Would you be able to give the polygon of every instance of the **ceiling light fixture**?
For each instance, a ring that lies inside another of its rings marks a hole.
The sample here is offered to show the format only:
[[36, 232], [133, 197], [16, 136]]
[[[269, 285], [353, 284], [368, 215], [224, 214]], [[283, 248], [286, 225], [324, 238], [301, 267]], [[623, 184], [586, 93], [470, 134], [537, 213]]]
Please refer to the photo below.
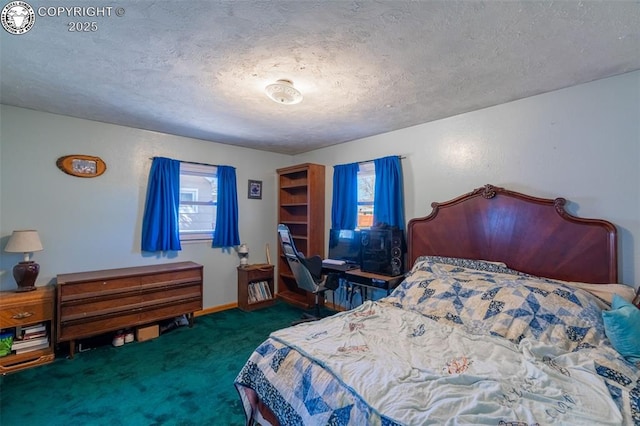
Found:
[[303, 97], [300, 91], [295, 88], [292, 81], [284, 79], [280, 79], [274, 83], [266, 86], [265, 91], [268, 97], [279, 104], [292, 105], [300, 103], [302, 101]]

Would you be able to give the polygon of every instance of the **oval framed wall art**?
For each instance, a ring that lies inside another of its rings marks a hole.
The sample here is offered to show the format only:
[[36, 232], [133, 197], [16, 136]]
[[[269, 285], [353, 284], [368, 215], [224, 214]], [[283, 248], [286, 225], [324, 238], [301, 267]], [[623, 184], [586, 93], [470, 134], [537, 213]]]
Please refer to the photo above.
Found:
[[85, 178], [93, 178], [102, 175], [106, 169], [106, 163], [100, 158], [95, 156], [81, 155], [68, 155], [58, 158], [56, 164], [59, 169], [68, 174], [73, 176]]

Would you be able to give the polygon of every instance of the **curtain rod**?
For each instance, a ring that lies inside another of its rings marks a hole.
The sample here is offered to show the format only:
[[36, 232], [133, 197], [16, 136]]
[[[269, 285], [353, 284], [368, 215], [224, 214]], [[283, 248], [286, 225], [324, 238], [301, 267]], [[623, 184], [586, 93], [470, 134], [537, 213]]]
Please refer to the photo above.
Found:
[[[216, 167], [220, 167], [220, 165], [205, 163], [201, 162], [197, 162], [181, 160], [175, 160], [184, 163], [199, 165]], [[152, 160], [156, 158], [161, 158], [159, 157], [149, 157], [150, 160]]]
[[[201, 162], [197, 162], [181, 160], [176, 160], [185, 163], [198, 165], [211, 166], [216, 167], [220, 167], [220, 165], [205, 163]], [[371, 162], [376, 161], [373, 159], [371, 160], [360, 161], [356, 163], [358, 164], [362, 164]], [[398, 155], [397, 157], [401, 160], [406, 158], [406, 156], [402, 156]], [[151, 160], [158, 157], [149, 157], [150, 161]]]
[[[360, 164], [367, 163], [375, 161], [375, 159], [371, 159], [373, 160], [369, 160], [357, 162], [357, 164]], [[406, 156], [402, 156], [398, 155], [397, 157], [401, 160], [406, 158]]]

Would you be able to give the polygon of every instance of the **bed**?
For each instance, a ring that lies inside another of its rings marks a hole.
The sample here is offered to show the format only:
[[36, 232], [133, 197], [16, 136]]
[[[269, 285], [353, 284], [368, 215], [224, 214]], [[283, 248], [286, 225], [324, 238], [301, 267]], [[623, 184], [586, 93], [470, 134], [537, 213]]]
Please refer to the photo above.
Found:
[[410, 220], [407, 227], [407, 261], [411, 267], [402, 283], [387, 297], [320, 320], [275, 331], [255, 350], [234, 381], [249, 424], [276, 425], [446, 425], [452, 424], [525, 425], [564, 424], [640, 425], [640, 376], [638, 352], [638, 300], [632, 287], [618, 284], [616, 227], [604, 220], [578, 218], [565, 211], [565, 198], [543, 199], [487, 185], [449, 201], [433, 204], [431, 215]]

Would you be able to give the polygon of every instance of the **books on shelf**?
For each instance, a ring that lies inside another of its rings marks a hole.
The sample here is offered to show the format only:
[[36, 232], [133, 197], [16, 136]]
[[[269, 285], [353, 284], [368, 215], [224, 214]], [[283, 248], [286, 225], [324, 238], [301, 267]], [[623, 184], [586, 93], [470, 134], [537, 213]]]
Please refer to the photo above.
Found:
[[28, 340], [35, 339], [48, 336], [48, 333], [46, 329], [42, 330], [30, 332], [25, 332], [21, 334], [17, 334], [17, 340]]
[[39, 344], [44, 342], [48, 342], [48, 336], [43, 336], [45, 337], [34, 338], [32, 339], [14, 340], [12, 344], [12, 348], [13, 350], [25, 348], [35, 346]]
[[248, 303], [256, 303], [258, 302], [272, 299], [273, 297], [271, 290], [267, 281], [256, 281], [248, 283]]
[[47, 331], [46, 325], [43, 323], [39, 323], [41, 324], [36, 324], [28, 326], [20, 326], [16, 327], [16, 337], [19, 339], [27, 338], [43, 332], [46, 333]]
[[15, 330], [15, 338], [12, 343], [11, 350], [18, 354], [43, 349], [49, 347], [49, 337], [47, 328], [45, 324], [43, 323], [27, 326], [18, 326]]
[[38, 345], [26, 348], [14, 350], [17, 355], [19, 354], [31, 352], [33, 351], [45, 349], [49, 347], [49, 342], [48, 340]]

